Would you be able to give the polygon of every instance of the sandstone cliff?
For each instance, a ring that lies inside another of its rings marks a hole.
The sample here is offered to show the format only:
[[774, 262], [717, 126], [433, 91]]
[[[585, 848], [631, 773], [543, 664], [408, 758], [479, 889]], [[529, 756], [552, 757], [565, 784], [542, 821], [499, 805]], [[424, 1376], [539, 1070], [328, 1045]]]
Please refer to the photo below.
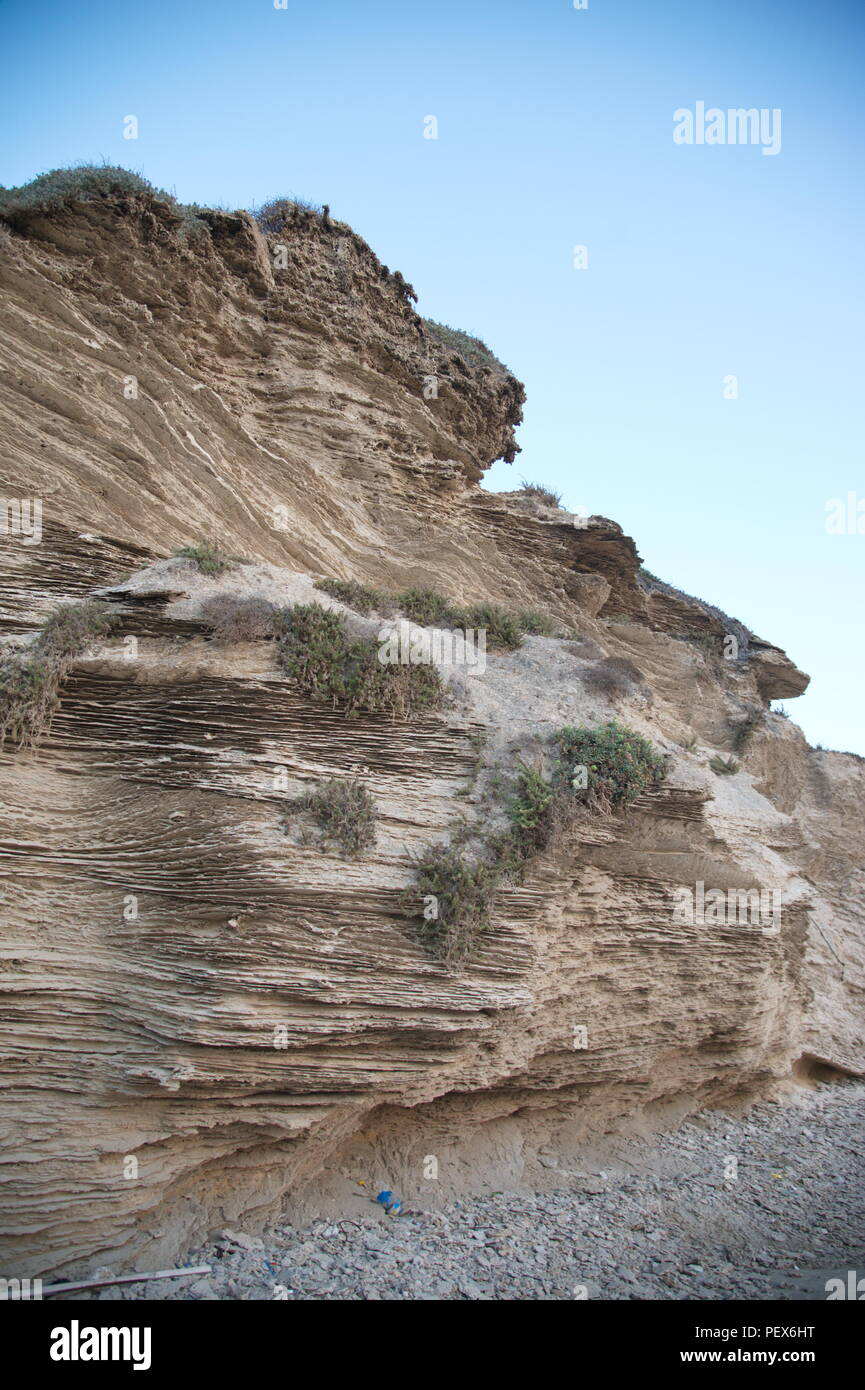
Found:
[[[4, 1269], [16, 1275], [84, 1272], [103, 1262], [153, 1269], [225, 1221], [261, 1221], [362, 1134], [414, 1153], [415, 1133], [461, 1139], [508, 1115], [588, 1137], [626, 1116], [658, 1117], [754, 1094], [819, 1067], [863, 1073], [865, 762], [817, 750], [767, 702], [800, 694], [808, 681], [785, 655], [738, 622], [644, 573], [634, 542], [601, 516], [583, 524], [518, 492], [492, 496], [477, 485], [494, 458], [512, 458], [523, 387], [501, 364], [455, 351], [417, 316], [407, 288], [348, 227], [302, 209], [266, 237], [249, 214], [203, 213], [193, 237], [167, 202], [143, 192], [68, 204], [0, 230], [2, 497], [43, 500], [42, 541], [0, 537], [0, 632], [8, 649], [24, 648], [57, 601], [102, 592], [120, 619], [119, 633], [74, 667], [50, 732], [34, 750], [3, 752], [0, 839], [4, 1122], [0, 1134]], [[207, 595], [232, 591], [286, 604], [313, 599], [363, 622], [313, 586], [322, 575], [362, 580], [387, 589], [432, 584], [456, 600], [537, 606], [580, 640], [528, 635], [518, 650], [490, 654], [484, 676], [456, 679], [447, 711], [402, 723], [376, 714], [353, 719], [298, 692], [278, 666], [272, 641], [217, 645], [200, 613]], [[477, 809], [493, 771], [565, 724], [596, 724], [615, 715], [669, 756], [666, 782], [618, 817], [588, 821], [501, 898], [494, 925], [459, 968], [430, 958], [400, 907], [415, 855]], [[354, 862], [285, 831], [280, 812], [300, 787], [359, 768], [380, 809], [374, 853]], [[781, 929], [673, 921], [674, 890], [692, 884], [777, 893]], [[630, 659], [643, 678], [615, 704], [587, 686], [586, 671], [601, 656]], [[211, 537], [245, 562], [212, 578], [172, 550]], [[738, 772], [717, 773], [710, 760], [736, 752]], [[719, 656], [732, 634], [736, 659]]]

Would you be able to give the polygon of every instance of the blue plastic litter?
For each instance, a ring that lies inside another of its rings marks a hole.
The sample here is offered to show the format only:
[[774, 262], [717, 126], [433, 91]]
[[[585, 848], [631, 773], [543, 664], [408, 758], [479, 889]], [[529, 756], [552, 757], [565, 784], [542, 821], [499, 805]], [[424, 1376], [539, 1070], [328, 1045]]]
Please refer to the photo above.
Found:
[[376, 1196], [375, 1201], [384, 1207], [386, 1213], [391, 1215], [398, 1214], [401, 1209], [401, 1200], [394, 1198], [393, 1192], [388, 1189], [384, 1189]]

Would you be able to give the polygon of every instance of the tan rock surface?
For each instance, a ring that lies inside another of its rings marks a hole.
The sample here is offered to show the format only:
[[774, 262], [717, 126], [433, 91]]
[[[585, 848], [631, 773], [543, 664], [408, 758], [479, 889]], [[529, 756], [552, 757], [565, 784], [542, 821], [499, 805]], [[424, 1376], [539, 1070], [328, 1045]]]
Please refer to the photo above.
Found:
[[[4, 1125], [0, 1134], [4, 1273], [72, 1274], [104, 1263], [153, 1269], [221, 1225], [261, 1223], [355, 1133], [416, 1107], [431, 1107], [450, 1143], [485, 1118], [554, 1111], [589, 1136], [622, 1117], [688, 1110], [759, 1092], [818, 1063], [856, 1074], [864, 1071], [863, 760], [811, 750], [793, 723], [768, 714], [747, 744], [735, 776], [716, 776], [707, 760], [732, 751], [735, 729], [751, 708], [808, 683], [787, 657], [711, 607], [643, 577], [634, 541], [599, 516], [588, 524], [476, 486], [485, 466], [511, 448], [523, 390], [505, 371], [474, 368], [427, 338], [409, 303], [352, 231], [310, 217], [292, 230], [285, 273], [248, 215], [213, 214], [213, 239], [184, 248], [170, 222], [138, 202], [72, 208], [2, 241], [3, 342], [0, 376], [4, 496], [44, 498], [42, 544], [0, 539], [0, 632], [25, 641], [56, 601], [107, 588], [122, 615], [120, 634], [74, 670], [51, 733], [36, 752], [0, 754]], [[216, 588], [296, 602], [323, 573], [382, 585], [433, 584], [455, 597], [537, 605], [580, 634], [585, 650], [632, 659], [645, 680], [616, 710], [587, 691], [579, 645], [529, 637], [518, 652], [490, 656], [483, 677], [457, 677], [452, 710], [406, 725], [371, 716], [353, 720], [302, 697], [279, 672], [270, 642], [217, 648], [197, 616], [201, 599]], [[672, 757], [665, 787], [535, 864], [462, 970], [431, 961], [399, 910], [414, 854], [478, 804], [462, 794], [476, 761], [472, 734], [486, 729], [490, 764], [562, 726], [618, 715]], [[374, 854], [350, 864], [282, 830], [283, 802], [316, 779], [360, 767], [381, 811]], [[674, 923], [672, 890], [701, 880], [709, 887], [774, 889], [782, 902], [781, 930]], [[251, 561], [215, 582], [167, 555], [175, 545], [209, 536]], [[741, 644], [738, 662], [716, 656], [730, 630]], [[440, 379], [437, 401], [422, 395], [430, 371]], [[140, 383], [137, 401], [122, 395], [128, 375]]]

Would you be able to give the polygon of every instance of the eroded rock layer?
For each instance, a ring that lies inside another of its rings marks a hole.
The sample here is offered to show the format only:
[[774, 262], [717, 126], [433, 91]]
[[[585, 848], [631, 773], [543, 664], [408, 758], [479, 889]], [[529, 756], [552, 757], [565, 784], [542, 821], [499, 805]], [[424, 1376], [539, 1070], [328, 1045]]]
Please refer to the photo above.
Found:
[[[223, 1223], [264, 1221], [356, 1132], [372, 1133], [377, 1118], [427, 1106], [450, 1140], [487, 1119], [555, 1109], [589, 1135], [623, 1117], [753, 1095], [812, 1063], [861, 1074], [865, 943], [862, 760], [810, 749], [794, 723], [766, 711], [768, 699], [799, 694], [808, 681], [786, 656], [733, 619], [642, 574], [634, 541], [600, 516], [583, 525], [518, 493], [490, 496], [476, 486], [485, 466], [512, 448], [523, 388], [502, 368], [473, 366], [429, 336], [403, 291], [351, 229], [305, 215], [285, 235], [287, 269], [248, 215], [210, 214], [210, 235], [186, 244], [157, 202], [78, 205], [2, 237], [3, 334], [0, 380], [4, 497], [42, 499], [42, 539], [0, 538], [0, 631], [7, 646], [26, 645], [56, 602], [102, 591], [119, 616], [119, 631], [73, 670], [51, 731], [36, 750], [1, 754], [3, 1121], [0, 1144], [4, 1271], [12, 1275], [81, 1273], [103, 1263], [155, 1269]], [[490, 655], [483, 676], [457, 678], [446, 712], [403, 724], [375, 715], [351, 719], [291, 686], [267, 641], [218, 647], [198, 609], [214, 591], [337, 604], [312, 587], [319, 575], [359, 578], [385, 588], [433, 584], [454, 598], [535, 605], [579, 634], [579, 642], [529, 636], [517, 652]], [[666, 783], [622, 815], [585, 824], [501, 897], [495, 922], [459, 969], [432, 960], [401, 907], [415, 856], [478, 807], [478, 734], [486, 735], [485, 768], [537, 752], [549, 732], [617, 715], [670, 756]], [[286, 802], [322, 778], [359, 769], [379, 806], [374, 852], [351, 862], [286, 826]], [[676, 921], [675, 892], [698, 883], [726, 891], [758, 887], [777, 894], [779, 925]], [[586, 671], [602, 655], [630, 659], [642, 680], [615, 705], [586, 685]], [[248, 562], [209, 580], [191, 562], [157, 558], [206, 537]], [[741, 769], [724, 776], [709, 762], [735, 753]], [[734, 661], [718, 656], [729, 633], [738, 639]]]

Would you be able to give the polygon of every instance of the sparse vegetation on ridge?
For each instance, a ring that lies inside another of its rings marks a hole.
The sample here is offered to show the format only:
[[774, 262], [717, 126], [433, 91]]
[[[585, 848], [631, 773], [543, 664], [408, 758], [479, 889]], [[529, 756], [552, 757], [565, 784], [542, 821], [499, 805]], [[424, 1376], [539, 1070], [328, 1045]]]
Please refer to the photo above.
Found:
[[279, 234], [300, 216], [311, 214], [318, 217], [323, 215], [323, 206], [298, 196], [294, 196], [274, 198], [259, 206], [249, 209], [264, 234]]
[[0, 189], [0, 218], [17, 229], [24, 229], [32, 218], [52, 213], [75, 203], [124, 198], [144, 195], [161, 203], [180, 220], [181, 230], [194, 236], [207, 235], [207, 225], [198, 219], [198, 206], [179, 203], [173, 195], [155, 187], [140, 175], [119, 166], [85, 164], [53, 169], [20, 186]]
[[199, 615], [202, 621], [212, 628], [216, 641], [223, 644], [275, 638], [279, 622], [279, 611], [274, 604], [264, 598], [252, 596], [244, 597], [226, 593], [217, 593], [207, 598], [200, 606]]
[[[334, 227], [328, 204], [319, 205], [299, 196], [274, 198], [261, 206], [251, 207], [250, 212], [265, 235], [280, 235], [299, 227], [308, 227], [315, 222], [325, 231]], [[380, 279], [388, 282], [391, 287], [409, 307], [417, 301], [417, 295], [413, 287], [399, 271], [392, 271], [373, 257]], [[337, 268], [337, 284], [346, 293], [350, 285], [350, 277], [347, 267], [343, 264]]]
[[327, 699], [349, 717], [361, 713], [386, 713], [396, 720], [441, 708], [447, 701], [447, 691], [436, 667], [430, 663], [408, 664], [379, 661], [380, 642], [373, 638], [351, 638], [343, 615], [316, 602], [279, 608], [261, 597], [239, 597], [226, 592], [211, 595], [199, 608], [201, 620], [212, 628], [216, 640], [225, 643], [276, 638], [278, 662], [284, 672], [300, 689], [313, 698]]
[[510, 611], [497, 604], [488, 602], [479, 602], [467, 606], [454, 608], [448, 626], [458, 628], [484, 630], [488, 647], [506, 651], [516, 650], [521, 645], [523, 632], [520, 626], [518, 614]]
[[446, 626], [461, 626], [460, 618], [464, 611], [458, 607], [442, 593], [431, 588], [419, 587], [411, 587], [400, 592], [394, 597], [399, 610], [409, 621], [425, 627]]
[[559, 508], [561, 503], [561, 494], [540, 483], [529, 481], [523, 478], [519, 489], [526, 495], [548, 505]]
[[508, 368], [498, 359], [481, 339], [433, 320], [424, 318], [423, 323], [428, 334], [442, 346], [460, 355], [472, 366], [483, 367], [510, 374]]
[[[485, 629], [487, 643], [490, 647], [513, 651], [520, 646], [523, 632], [518, 613], [514, 613], [497, 604], [483, 601], [467, 605], [456, 605], [436, 590], [423, 588], [410, 588], [395, 595], [395, 602], [399, 610], [412, 622], [424, 627], [445, 627], [455, 629]], [[531, 610], [522, 610], [530, 622], [534, 621]]]
[[504, 650], [514, 650], [520, 646], [523, 635], [555, 636], [560, 632], [559, 625], [548, 615], [535, 608], [524, 608], [512, 611], [500, 605], [484, 601], [460, 606], [435, 589], [414, 586], [392, 595], [356, 581], [325, 579], [316, 582], [316, 587], [365, 616], [376, 613], [389, 618], [399, 613], [419, 627], [458, 629], [485, 629], [488, 646]]
[[309, 695], [329, 699], [334, 708], [342, 707], [346, 715], [355, 715], [361, 711], [388, 713], [392, 718], [406, 719], [416, 714], [439, 709], [445, 703], [446, 691], [437, 669], [431, 664], [394, 664], [379, 662], [379, 644], [375, 639], [349, 638], [343, 615], [314, 603], [281, 610], [278, 643], [279, 660], [287, 676]]
[[203, 574], [218, 575], [224, 573], [239, 564], [248, 563], [243, 557], [228, 555], [216, 541], [207, 541], [194, 544], [190, 543], [173, 551], [175, 557], [191, 560]]
[[851, 758], [859, 762], [865, 763], [865, 756], [859, 754], [848, 750], [841, 750], [829, 748], [821, 743], [817, 743], [811, 748], [810, 752], [818, 752], [830, 754], [836, 754], [843, 757]]
[[364, 616], [376, 613], [387, 616], [394, 610], [394, 599], [375, 587], [355, 580], [342, 580], [331, 578], [325, 578], [315, 582], [315, 587]]

